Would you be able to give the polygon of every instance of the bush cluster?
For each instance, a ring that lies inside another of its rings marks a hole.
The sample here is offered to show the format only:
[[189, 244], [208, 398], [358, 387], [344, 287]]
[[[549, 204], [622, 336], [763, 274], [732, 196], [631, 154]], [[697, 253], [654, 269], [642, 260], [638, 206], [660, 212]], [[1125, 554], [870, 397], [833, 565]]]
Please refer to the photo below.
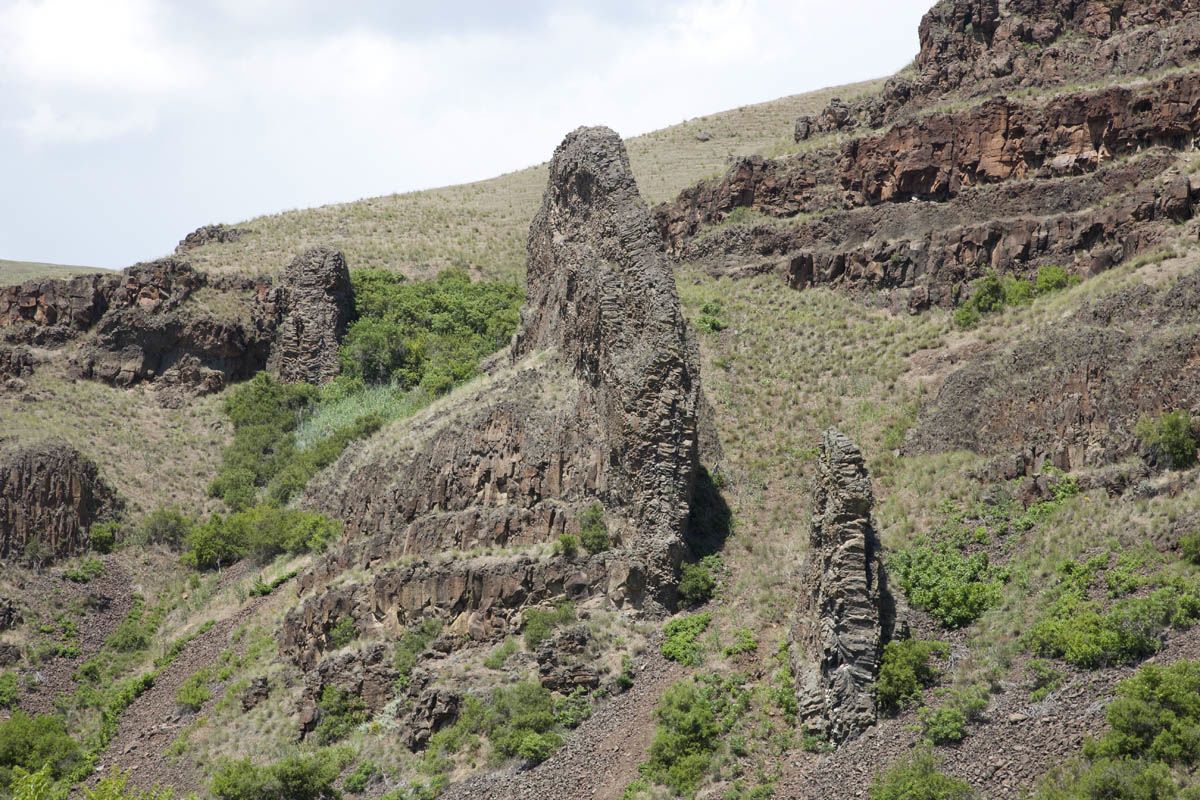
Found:
[[1194, 466], [1197, 460], [1197, 441], [1190, 415], [1186, 410], [1177, 410], [1154, 417], [1143, 417], [1135, 427], [1135, 433], [1140, 440], [1144, 460], [1155, 468], [1166, 469], [1186, 469]]
[[868, 800], [971, 800], [975, 795], [969, 784], [940, 772], [932, 752], [923, 749], [916, 752], [877, 777], [868, 791]]
[[341, 533], [339, 524], [317, 513], [259, 505], [224, 516], [214, 515], [205, 522], [193, 525], [185, 536], [183, 562], [189, 566], [199, 569], [215, 569], [227, 566], [249, 555], [262, 564], [282, 553], [297, 554], [322, 550]]
[[876, 686], [876, 698], [881, 709], [888, 714], [895, 714], [920, 702], [922, 689], [932, 686], [938, 677], [938, 671], [930, 661], [934, 658], [945, 658], [949, 653], [949, 647], [945, 642], [913, 639], [890, 641], [884, 649]]
[[965, 686], [948, 692], [945, 701], [936, 708], [925, 707], [919, 710], [918, 715], [925, 740], [934, 745], [950, 744], [962, 741], [966, 736], [967, 724], [978, 720], [988, 704], [987, 690], [981, 686]]
[[655, 711], [656, 728], [647, 760], [639, 768], [644, 778], [669, 788], [677, 795], [688, 797], [694, 795], [712, 765], [723, 739], [749, 707], [749, 694], [743, 686], [746, 677], [737, 673], [727, 676], [709, 674], [696, 681], [683, 681], [668, 688]]
[[1114, 664], [1131, 663], [1153, 654], [1161, 647], [1162, 634], [1170, 627], [1186, 628], [1200, 621], [1200, 582], [1182, 578], [1167, 579], [1147, 594], [1123, 598], [1106, 606], [1089, 597], [1088, 590], [1098, 571], [1108, 560], [1104, 557], [1087, 563], [1067, 562], [1059, 566], [1059, 583], [1051, 593], [1051, 600], [1025, 638], [1027, 647], [1038, 656], [1061, 658], [1078, 667], [1096, 668]]
[[701, 330], [710, 333], [716, 333], [725, 329], [728, 325], [724, 318], [724, 310], [723, 305], [718, 299], [703, 304], [696, 322], [697, 327]]
[[611, 546], [610, 536], [604, 521], [604, 511], [600, 503], [594, 503], [583, 512], [580, 517], [580, 542], [589, 553], [596, 554], [608, 550]]
[[1115, 698], [1105, 711], [1110, 730], [1099, 738], [1085, 743], [1081, 758], [1050, 773], [1035, 800], [1104, 800], [1109, 797], [1130, 800], [1195, 800], [1199, 795], [1195, 787], [1185, 788], [1189, 774], [1200, 761], [1200, 665], [1194, 661], [1180, 661], [1169, 666], [1145, 665], [1133, 676], [1118, 684]]
[[50, 777], [56, 781], [68, 775], [82, 762], [83, 754], [80, 747], [69, 734], [64, 717], [52, 715], [30, 715], [21, 710], [14, 710], [9, 718], [0, 722], [0, 787], [8, 787], [12, 782], [15, 770], [36, 771], [48, 766]]
[[176, 704], [183, 710], [194, 713], [200, 711], [206, 702], [211, 699], [212, 694], [208, 684], [211, 676], [208, 670], [202, 669], [188, 677], [177, 689], [175, 697]]
[[429, 618], [406, 630], [401, 636], [397, 643], [394, 657], [394, 666], [398, 674], [397, 683], [401, 688], [407, 687], [419, 656], [441, 632], [442, 625], [439, 620]]
[[958, 307], [954, 315], [955, 323], [962, 328], [973, 328], [981, 319], [983, 315], [1000, 311], [1006, 306], [1015, 306], [1028, 304], [1036, 297], [1064, 289], [1079, 282], [1078, 276], [1072, 275], [1060, 266], [1053, 265], [1040, 268], [1034, 281], [1008, 276], [1001, 277], [992, 271], [973, 282], [970, 298]]
[[218, 769], [210, 784], [210, 793], [218, 800], [340, 800], [341, 795], [335, 785], [342, 767], [328, 750], [311, 754], [294, 754], [266, 766], [258, 766], [248, 759], [228, 762]]
[[326, 745], [339, 741], [347, 736], [357, 727], [368, 720], [369, 716], [363, 701], [359, 696], [328, 684], [323, 690], [317, 702], [319, 716], [317, 724], [313, 731], [314, 740], [319, 744]]
[[433, 281], [409, 282], [397, 273], [379, 270], [358, 270], [352, 273], [358, 319], [349, 327], [340, 352], [344, 373], [370, 384], [392, 384], [403, 389], [418, 387], [439, 395], [474, 375], [481, 358], [505, 346], [516, 329], [522, 295], [518, 287], [502, 282], [472, 282], [465, 270], [445, 270]]
[[1007, 577], [1006, 571], [991, 566], [986, 553], [978, 552], [968, 555], [949, 543], [923, 538], [904, 548], [894, 551], [888, 560], [889, 567], [912, 604], [926, 611], [947, 627], [958, 628], [969, 624], [999, 601], [1001, 588]]
[[527, 609], [523, 614], [524, 621], [523, 636], [527, 649], [534, 650], [544, 641], [550, 638], [555, 628], [576, 621], [576, 613], [574, 605], [567, 600], [550, 609], [536, 608]]
[[19, 682], [16, 673], [7, 672], [0, 672], [0, 709], [8, 709], [13, 707], [19, 697]]
[[661, 646], [661, 652], [667, 658], [683, 664], [693, 666], [699, 664], [701, 659], [700, 635], [707, 629], [712, 619], [711, 613], [704, 613], [682, 616], [669, 620], [664, 629], [664, 640]]

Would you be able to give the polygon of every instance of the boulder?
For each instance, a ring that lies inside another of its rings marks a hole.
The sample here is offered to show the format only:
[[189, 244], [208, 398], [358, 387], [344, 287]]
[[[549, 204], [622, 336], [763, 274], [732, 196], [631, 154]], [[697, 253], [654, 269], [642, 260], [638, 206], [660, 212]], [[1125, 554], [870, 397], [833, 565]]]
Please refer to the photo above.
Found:
[[236, 241], [246, 234], [246, 230], [222, 224], [214, 224], [202, 226], [188, 234], [179, 243], [174, 252], [178, 254], [213, 243], [222, 244]]
[[807, 731], [837, 743], [856, 737], [876, 721], [874, 684], [878, 674], [883, 645], [890, 635], [892, 612], [880, 555], [880, 545], [872, 518], [873, 496], [870, 477], [861, 452], [843, 433], [831, 428], [823, 434], [818, 453], [808, 551], [801, 573], [802, 600], [790, 638], [801, 721]]

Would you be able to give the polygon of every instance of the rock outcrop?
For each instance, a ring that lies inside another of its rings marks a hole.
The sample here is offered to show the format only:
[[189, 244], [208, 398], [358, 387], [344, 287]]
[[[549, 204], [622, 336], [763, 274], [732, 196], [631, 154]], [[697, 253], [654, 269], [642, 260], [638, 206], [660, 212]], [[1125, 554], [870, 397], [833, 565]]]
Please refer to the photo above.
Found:
[[889, 601], [880, 555], [880, 546], [871, 515], [873, 500], [870, 477], [860, 450], [843, 433], [830, 428], [822, 436], [817, 462], [808, 553], [801, 578], [803, 588], [802, 603], [790, 638], [801, 719], [808, 732], [838, 743], [857, 736], [876, 721], [874, 690], [884, 643], [890, 635]]
[[943, 96], [980, 97], [1018, 88], [1047, 87], [1091, 81], [1100, 74], [1107, 77], [1134, 76], [1194, 62], [1200, 54], [1200, 5], [1192, 0], [1116, 0], [1107, 3], [1088, 0], [941, 0], [924, 17], [919, 27], [920, 50], [911, 72], [889, 79], [881, 98], [890, 117], [921, 105], [920, 101]]
[[934, 401], [923, 411], [906, 444], [907, 452], [935, 452], [964, 448], [1006, 459], [1012, 466], [1002, 472], [1006, 478], [1035, 472], [1045, 462], [1062, 469], [1105, 465], [1138, 452], [1134, 428], [1141, 417], [1181, 408], [1200, 413], [1200, 341], [1194, 333], [1200, 321], [1200, 272], [1194, 271], [1161, 290], [1144, 285], [1101, 298], [1070, 317], [1030, 334], [1012, 346], [988, 348], [946, 378]]
[[284, 272], [275, 290], [274, 303], [282, 314], [276, 329], [268, 367], [282, 381], [323, 384], [340, 374], [339, 345], [354, 312], [353, 293], [348, 269], [341, 253], [331, 248], [319, 247], [309, 250], [297, 257]]
[[214, 243], [222, 244], [237, 241], [247, 232], [245, 230], [223, 224], [215, 224], [202, 226], [188, 234], [180, 241], [175, 250], [176, 255], [190, 250]]
[[[624, 146], [613, 131], [597, 128], [573, 131], [555, 153], [544, 200], [530, 230], [527, 300], [509, 364], [455, 393], [445, 404], [393, 425], [349, 450], [310, 485], [304, 504], [345, 521], [344, 543], [299, 579], [302, 602], [287, 615], [280, 638], [281, 650], [306, 669], [320, 663], [331, 646], [329, 632], [339, 619], [351, 617], [363, 632], [391, 637], [429, 616], [478, 641], [503, 636], [519, 628], [522, 608], [567, 598], [617, 607], [656, 608], [672, 604], [697, 459], [699, 391], [697, 353], [682, 317], [667, 256], [631, 175]], [[579, 529], [580, 512], [599, 500], [614, 548], [587, 558], [533, 556], [523, 551]], [[444, 554], [485, 548], [510, 551], [486, 557], [446, 559]], [[369, 580], [339, 578], [354, 568], [370, 568]]]
[[0, 387], [10, 385], [10, 382], [19, 381], [32, 375], [36, 363], [32, 353], [28, 347], [17, 345], [8, 345], [0, 344]]
[[51, 442], [32, 446], [0, 450], [0, 560], [30, 561], [40, 563], [85, 552], [89, 542], [89, 529], [92, 524], [115, 513], [121, 505], [115, 493], [101, 477], [95, 464], [69, 445]]
[[1017, 179], [1069, 174], [1094, 170], [1101, 162], [1157, 145], [1177, 150], [1191, 148], [1200, 132], [1200, 73], [1171, 77], [1145, 86], [1108, 88], [1096, 92], [1055, 97], [1040, 105], [998, 98], [961, 112], [935, 114], [895, 126], [882, 134], [850, 141], [842, 153], [841, 184], [867, 204], [912, 199], [943, 200], [970, 186]]

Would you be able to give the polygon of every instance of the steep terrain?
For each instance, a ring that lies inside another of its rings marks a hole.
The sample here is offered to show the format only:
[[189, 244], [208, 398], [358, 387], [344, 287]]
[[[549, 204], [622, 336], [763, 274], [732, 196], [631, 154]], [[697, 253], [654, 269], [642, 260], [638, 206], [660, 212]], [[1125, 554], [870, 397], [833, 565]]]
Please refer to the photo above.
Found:
[[[547, 165], [481, 183], [197, 229], [168, 258], [108, 274], [0, 288], [0, 561], [0, 691], [8, 673], [20, 709], [61, 712], [85, 759], [67, 783], [131, 769], [133, 782], [232, 799], [278, 797], [280, 783], [371, 798], [955, 797], [1060, 799], [1187, 796], [1200, 755], [1187, 747], [1200, 659], [1200, 468], [1195, 467], [1200, 406], [1200, 234], [1195, 146], [1200, 134], [1200, 5], [1156, 0], [942, 0], [923, 19], [915, 63], [889, 80], [744, 108], [625, 142], [605, 127], [570, 132]], [[491, 280], [524, 279], [482, 323]], [[1137, 680], [1166, 688], [1129, 700]], [[1181, 719], [1179, 747], [1157, 735]]]

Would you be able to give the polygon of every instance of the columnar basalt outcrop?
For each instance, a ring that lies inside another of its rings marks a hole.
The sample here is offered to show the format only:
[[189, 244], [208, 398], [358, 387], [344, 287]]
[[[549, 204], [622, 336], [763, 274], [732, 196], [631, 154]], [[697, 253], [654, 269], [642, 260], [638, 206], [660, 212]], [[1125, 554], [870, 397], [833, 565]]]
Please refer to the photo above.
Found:
[[[345, 521], [343, 545], [300, 579], [302, 602], [285, 620], [280, 647], [301, 665], [318, 663], [329, 646], [328, 632], [340, 616], [350, 616], [364, 629], [393, 634], [425, 617], [437, 617], [480, 640], [503, 635], [520, 619], [520, 609], [566, 597], [636, 608], [671, 604], [697, 462], [699, 393], [697, 353], [681, 314], [670, 264], [631, 174], [624, 146], [612, 130], [595, 128], [573, 131], [555, 153], [543, 204], [530, 229], [527, 299], [509, 363], [445, 401], [352, 447], [307, 489], [305, 504]], [[587, 559], [533, 557], [519, 552], [578, 530], [581, 510], [600, 501], [615, 548]], [[510, 555], [447, 561], [434, 556], [482, 548], [506, 548]], [[371, 581], [337, 580], [354, 567], [372, 569]]]
[[[699, 388], [698, 352], [682, 317], [672, 271], [648, 210], [638, 192], [623, 143], [613, 130], [583, 127], [568, 135], [551, 161], [549, 185], [530, 231], [527, 267], [527, 298], [513, 350], [514, 362], [544, 349], [552, 352], [585, 383], [580, 403], [594, 410], [600, 427], [596, 443], [601, 467], [608, 475], [602, 497], [607, 507], [626, 509], [635, 527], [628, 545], [659, 562], [680, 547], [697, 459]], [[670, 576], [660, 573], [655, 580], [668, 581]]]
[[52, 442], [32, 446], [0, 448], [0, 560], [31, 560], [39, 562], [78, 554], [87, 549], [90, 525], [118, 511], [120, 502], [115, 493], [101, 477], [95, 464], [69, 445]]
[[353, 293], [348, 269], [342, 254], [332, 248], [318, 247], [307, 251], [296, 258], [284, 272], [275, 291], [274, 302], [283, 314], [276, 329], [268, 368], [283, 381], [322, 384], [336, 377], [340, 371], [339, 345], [354, 311]]
[[1045, 462], [1065, 470], [1108, 464], [1138, 452], [1134, 429], [1139, 418], [1179, 408], [1200, 412], [1200, 341], [1194, 333], [1200, 321], [1200, 272], [1194, 271], [1161, 290], [1144, 285], [1099, 299], [1068, 318], [1027, 335], [1012, 346], [987, 348], [947, 377], [933, 402], [924, 410], [905, 447], [907, 452], [936, 452], [963, 448], [1003, 458], [1015, 464], [1008, 477], [1034, 470]]
[[880, 546], [872, 518], [873, 495], [870, 478], [861, 451], [841, 432], [830, 428], [822, 436], [817, 462], [808, 553], [801, 576], [802, 602], [790, 637], [801, 719], [807, 731], [838, 743], [853, 738], [875, 722], [874, 683], [877, 677], [883, 645], [890, 634], [889, 601], [880, 558]]

